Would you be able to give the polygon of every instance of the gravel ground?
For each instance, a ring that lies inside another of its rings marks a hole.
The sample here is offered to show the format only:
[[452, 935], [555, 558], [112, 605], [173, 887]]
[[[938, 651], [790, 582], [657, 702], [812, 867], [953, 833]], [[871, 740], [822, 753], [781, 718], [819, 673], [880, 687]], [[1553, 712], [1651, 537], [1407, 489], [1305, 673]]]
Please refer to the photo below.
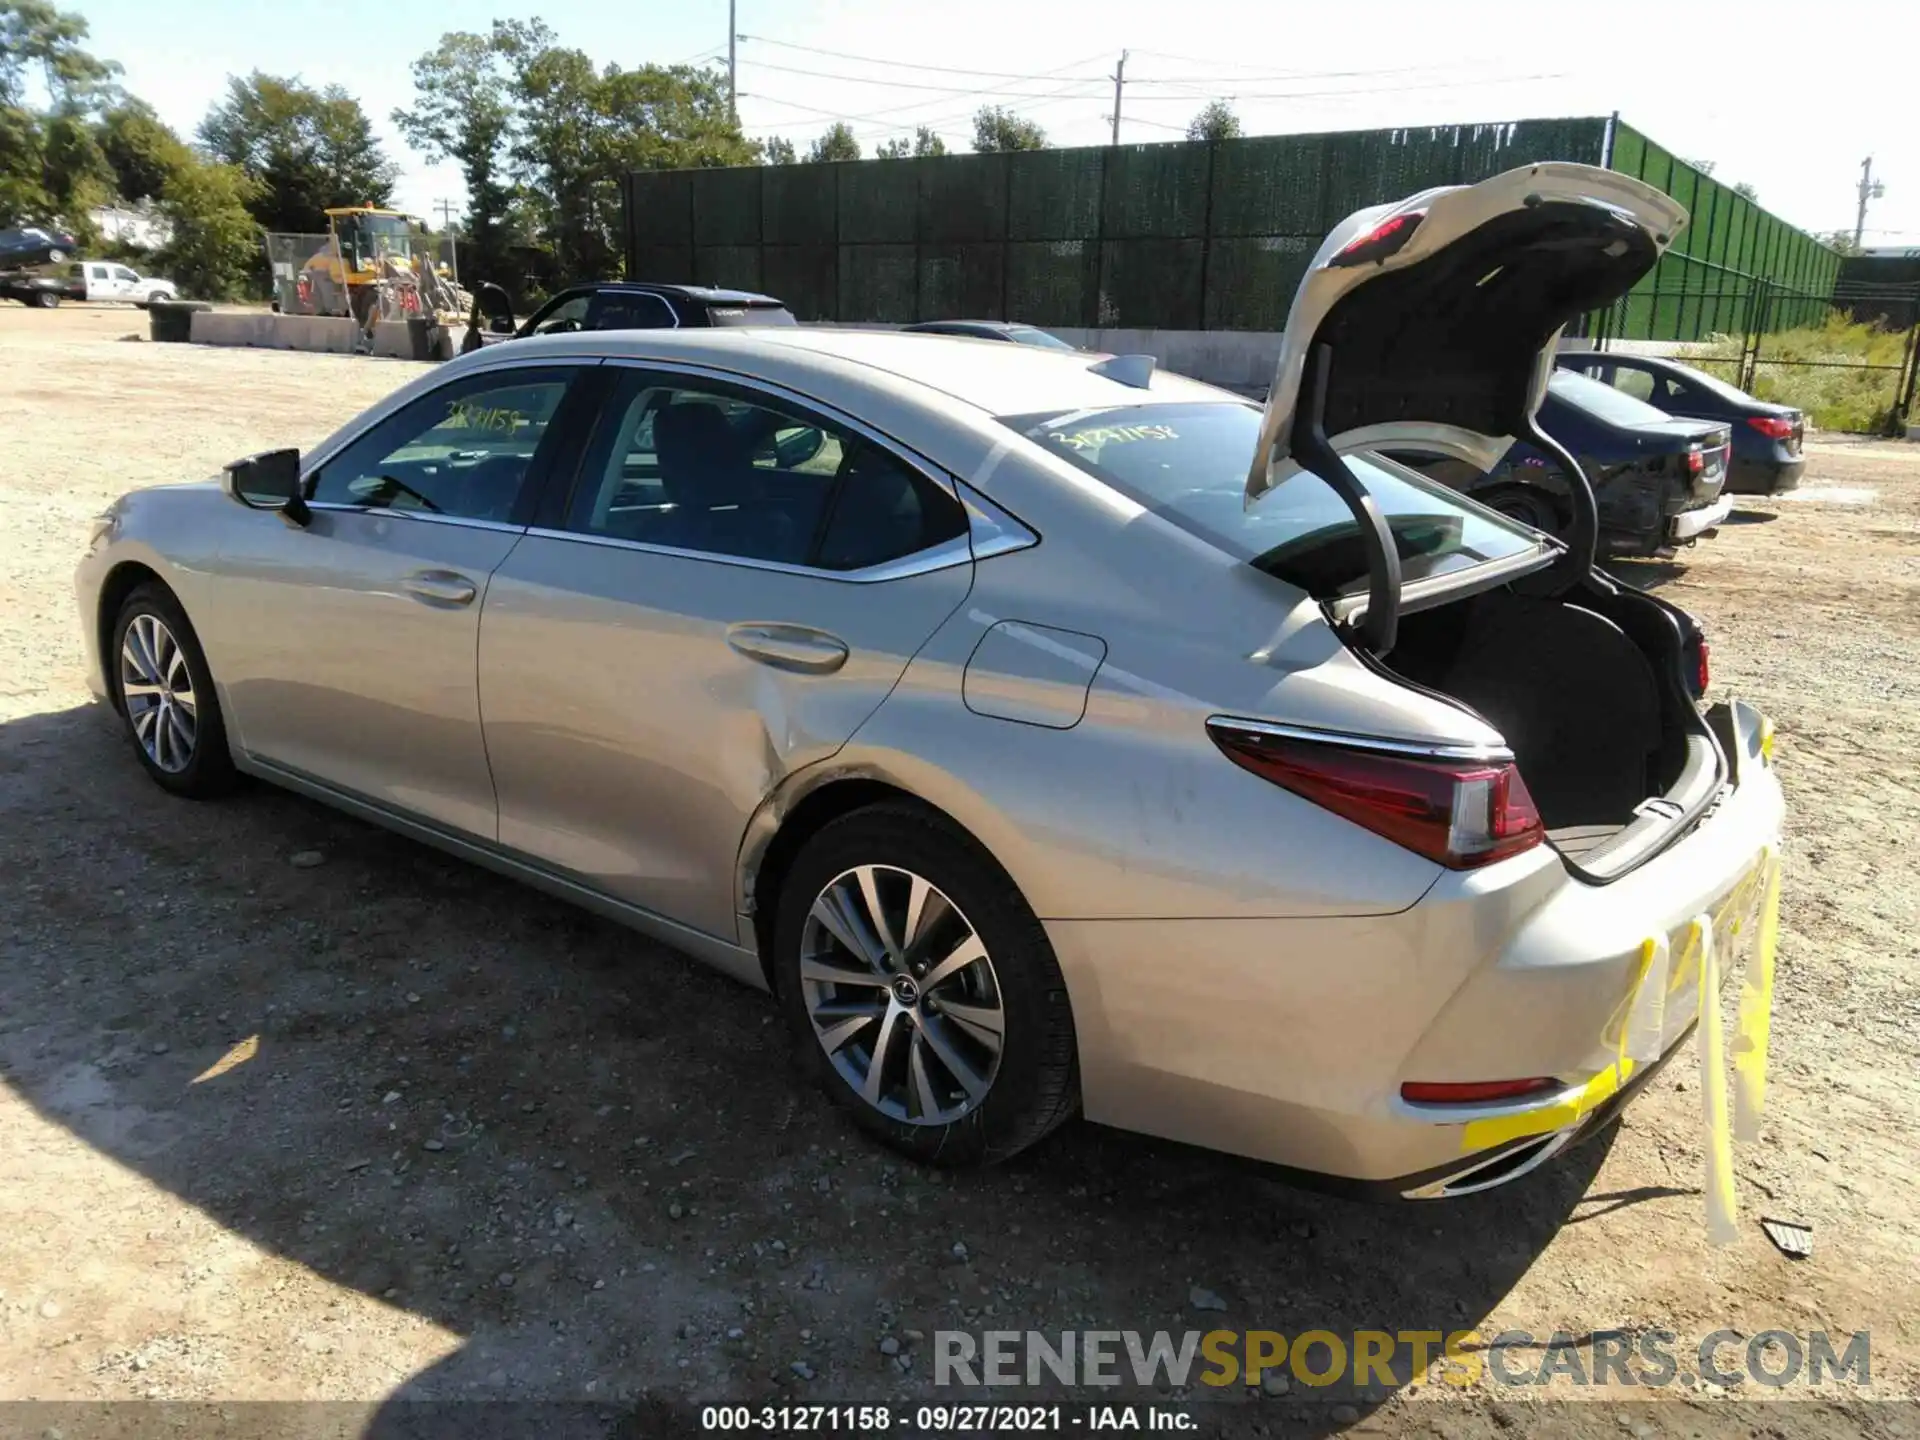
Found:
[[[1439, 1206], [1362, 1207], [1290, 1189], [1224, 1160], [1078, 1124], [1015, 1164], [981, 1176], [942, 1177], [892, 1161], [795, 1085], [770, 1004], [642, 938], [302, 800], [261, 787], [217, 806], [174, 802], [144, 779], [111, 722], [86, 702], [69, 578], [90, 516], [126, 487], [201, 475], [248, 449], [315, 440], [417, 370], [400, 362], [149, 345], [132, 310], [0, 308], [0, 516], [0, 1400], [335, 1400], [362, 1408], [403, 1398], [953, 1400], [930, 1384], [934, 1329], [1193, 1328], [1588, 1331], [1611, 1328], [1872, 1331], [1872, 1396], [1913, 1400], [1920, 1386], [1914, 1121], [1920, 1089], [1914, 843], [1920, 828], [1920, 447], [1820, 437], [1800, 493], [1744, 505], [1722, 534], [1670, 564], [1626, 568], [1701, 616], [1714, 640], [1715, 690], [1748, 696], [1774, 716], [1792, 809], [1769, 1121], [1761, 1144], [1739, 1153], [1743, 1239], [1711, 1250], [1701, 1230], [1699, 1107], [1691, 1066], [1671, 1066], [1614, 1133], [1508, 1190]], [[1909, 1408], [1813, 1400], [1749, 1407], [1696, 1383], [1628, 1414], [1629, 1390], [1545, 1412], [1519, 1392], [1437, 1386], [1360, 1395], [1336, 1412], [1295, 1395], [1196, 1404], [1205, 1433], [1503, 1433], [1897, 1433]], [[1813, 1225], [1813, 1258], [1789, 1261], [1758, 1230], [1762, 1213]]]

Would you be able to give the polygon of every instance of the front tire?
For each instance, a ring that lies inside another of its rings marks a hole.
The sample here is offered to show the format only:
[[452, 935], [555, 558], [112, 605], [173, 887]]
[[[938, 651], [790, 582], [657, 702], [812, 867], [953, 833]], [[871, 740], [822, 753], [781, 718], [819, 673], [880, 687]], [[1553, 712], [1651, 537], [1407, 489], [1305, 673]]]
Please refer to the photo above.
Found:
[[230, 792], [238, 782], [210, 669], [195, 634], [175, 596], [163, 584], [149, 583], [133, 589], [121, 606], [112, 628], [108, 663], [112, 700], [125, 722], [137, 758], [155, 782], [175, 795], [196, 799], [210, 798]]
[[896, 1150], [921, 1161], [953, 1167], [998, 1163], [1038, 1141], [1073, 1113], [1078, 1104], [1077, 1052], [1066, 986], [1044, 930], [1001, 869], [974, 842], [927, 809], [891, 802], [854, 812], [827, 825], [801, 848], [779, 896], [773, 963], [775, 991], [804, 1070], [862, 1127]]

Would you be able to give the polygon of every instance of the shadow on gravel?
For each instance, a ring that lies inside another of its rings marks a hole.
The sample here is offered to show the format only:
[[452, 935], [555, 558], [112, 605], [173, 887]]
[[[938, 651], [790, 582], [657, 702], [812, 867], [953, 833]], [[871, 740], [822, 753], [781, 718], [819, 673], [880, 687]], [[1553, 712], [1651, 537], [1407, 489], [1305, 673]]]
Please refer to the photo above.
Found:
[[[1156, 1399], [1154, 1391], [964, 1390], [933, 1386], [933, 1332], [1004, 1330], [1464, 1330], [1483, 1321], [1576, 1208], [1611, 1142], [1609, 1134], [1508, 1189], [1438, 1205], [1362, 1206], [1295, 1190], [1204, 1153], [1076, 1123], [1021, 1160], [984, 1174], [948, 1176], [899, 1163], [855, 1135], [821, 1098], [797, 1088], [771, 1003], [648, 941], [437, 853], [263, 786], [216, 805], [175, 801], [147, 782], [104, 713], [82, 708], [0, 724], [0, 1061], [0, 1081], [89, 1144], [261, 1246], [467, 1337], [458, 1353], [401, 1384], [371, 1434], [423, 1435], [444, 1411], [412, 1401], [561, 1400], [650, 1407], [644, 1421], [619, 1408], [572, 1411], [589, 1433], [671, 1434], [711, 1401], [1086, 1402]], [[1194, 1387], [1202, 1434], [1322, 1433], [1334, 1403], [1365, 1409], [1383, 1394], [1296, 1387], [1284, 1398]]]

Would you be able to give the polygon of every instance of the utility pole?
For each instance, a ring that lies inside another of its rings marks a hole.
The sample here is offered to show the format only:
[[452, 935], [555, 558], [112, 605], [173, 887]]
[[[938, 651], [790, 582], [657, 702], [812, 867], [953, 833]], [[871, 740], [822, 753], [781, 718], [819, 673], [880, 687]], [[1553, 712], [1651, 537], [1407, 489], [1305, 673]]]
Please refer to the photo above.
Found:
[[737, 33], [736, 0], [728, 0], [728, 63], [730, 119], [738, 125], [737, 102], [737, 64], [736, 51]]
[[1884, 195], [1884, 183], [1872, 179], [1871, 173], [1872, 157], [1868, 156], [1861, 164], [1861, 179], [1858, 183], [1858, 204], [1854, 237], [1854, 247], [1857, 252], [1861, 248], [1865, 227], [1865, 221], [1869, 202]]
[[449, 200], [442, 198], [435, 202], [435, 208], [439, 211], [443, 224], [443, 228], [448, 234], [450, 266], [454, 283], [458, 285], [457, 237], [451, 222], [452, 205]]
[[1113, 112], [1111, 118], [1111, 144], [1115, 146], [1119, 145], [1122, 105], [1122, 96], [1124, 81], [1124, 69], [1129, 53], [1123, 49], [1112, 77], [1115, 86]]

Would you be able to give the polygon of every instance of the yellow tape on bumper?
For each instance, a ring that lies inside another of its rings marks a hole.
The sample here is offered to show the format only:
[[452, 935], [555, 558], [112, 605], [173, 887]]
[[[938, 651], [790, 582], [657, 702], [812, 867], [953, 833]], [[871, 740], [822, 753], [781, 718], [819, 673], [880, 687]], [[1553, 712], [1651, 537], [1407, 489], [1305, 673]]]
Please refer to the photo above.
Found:
[[1734, 1073], [1734, 1135], [1741, 1143], [1757, 1142], [1765, 1100], [1781, 887], [1781, 865], [1776, 847], [1769, 847], [1765, 863], [1764, 888], [1753, 949], [1745, 967], [1735, 1038], [1732, 1045]]
[[1518, 1138], [1551, 1133], [1576, 1124], [1613, 1096], [1637, 1067], [1632, 1058], [1621, 1058], [1612, 1066], [1596, 1075], [1574, 1095], [1543, 1109], [1507, 1116], [1493, 1117], [1469, 1122], [1464, 1128], [1462, 1151], [1473, 1151], [1496, 1146]]

